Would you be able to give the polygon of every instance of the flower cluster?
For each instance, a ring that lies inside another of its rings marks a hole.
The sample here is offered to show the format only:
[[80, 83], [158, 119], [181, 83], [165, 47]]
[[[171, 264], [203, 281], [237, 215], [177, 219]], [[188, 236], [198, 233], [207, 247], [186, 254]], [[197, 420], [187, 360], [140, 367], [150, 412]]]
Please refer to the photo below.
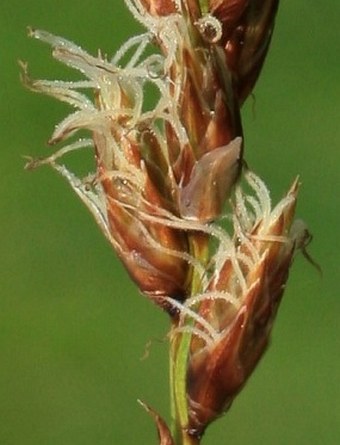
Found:
[[293, 255], [301, 235], [301, 231], [296, 231], [292, 221], [295, 209], [298, 187], [296, 180], [288, 193], [273, 210], [265, 184], [254, 173], [246, 171], [244, 176], [254, 193], [245, 195], [241, 186], [237, 186], [235, 195], [232, 238], [225, 232], [214, 226], [210, 226], [206, 230], [219, 241], [219, 247], [210, 261], [213, 265], [211, 274], [202, 278], [202, 292], [189, 297], [184, 304], [173, 302], [180, 312], [180, 320], [171, 334], [175, 337], [187, 333], [191, 335], [187, 379], [187, 391], [189, 407], [189, 424], [192, 432], [201, 435], [207, 425], [229, 407], [253, 370], [266, 348], [272, 326], [284, 289]]
[[[30, 161], [28, 169], [47, 163], [67, 179], [73, 189], [89, 209], [140, 290], [169, 313], [172, 319], [171, 335], [173, 398], [173, 414], [178, 435], [199, 438], [209, 423], [227, 409], [248, 378], [266, 348], [275, 315], [283, 293], [294, 251], [304, 245], [304, 228], [295, 229], [293, 223], [298, 187], [296, 180], [286, 196], [273, 209], [266, 186], [255, 174], [243, 166], [243, 134], [239, 109], [253, 89], [268, 50], [279, 0], [124, 0], [133, 15], [146, 29], [145, 33], [127, 40], [111, 59], [90, 55], [71, 42], [43, 31], [30, 30], [30, 36], [52, 45], [54, 58], [81, 72], [85, 79], [73, 82], [40, 80], [32, 80], [23, 65], [23, 81], [30, 89], [50, 95], [71, 105], [75, 111], [58, 124], [49, 142], [53, 145], [72, 139], [47, 158]], [[84, 178], [79, 178], [60, 162], [68, 152], [90, 148], [94, 151], [96, 170]], [[168, 444], [173, 440], [163, 421], [150, 408]], [[151, 86], [156, 95], [154, 105], [148, 109], [144, 103]], [[83, 129], [90, 131], [91, 138], [74, 139], [74, 134]], [[93, 90], [92, 100], [85, 90]]]

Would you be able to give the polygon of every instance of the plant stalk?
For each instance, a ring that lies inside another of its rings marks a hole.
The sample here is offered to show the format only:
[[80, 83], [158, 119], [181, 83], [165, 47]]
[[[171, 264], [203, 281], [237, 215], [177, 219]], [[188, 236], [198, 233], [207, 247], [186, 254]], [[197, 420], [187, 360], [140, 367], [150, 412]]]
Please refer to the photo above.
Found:
[[[194, 434], [190, 431], [189, 418], [189, 409], [187, 401], [187, 379], [186, 381], [192, 334], [190, 331], [179, 334], [175, 332], [178, 323], [174, 323], [171, 330], [170, 337], [170, 382], [171, 410], [173, 422], [173, 435], [176, 445], [200, 445], [200, 437]], [[209, 238], [203, 233], [201, 237], [196, 234], [195, 237], [191, 237], [191, 254], [203, 264], [208, 262]], [[193, 296], [201, 291], [201, 278], [195, 273], [193, 273], [191, 283], [191, 295]], [[189, 327], [195, 323], [191, 318], [185, 321], [185, 327]]]

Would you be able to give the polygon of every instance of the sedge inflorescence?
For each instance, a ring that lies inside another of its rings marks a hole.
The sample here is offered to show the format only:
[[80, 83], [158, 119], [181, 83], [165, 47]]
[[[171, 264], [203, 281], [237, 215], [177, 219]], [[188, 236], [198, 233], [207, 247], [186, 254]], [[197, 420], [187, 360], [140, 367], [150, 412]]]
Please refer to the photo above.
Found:
[[[277, 309], [281, 299], [295, 250], [305, 244], [307, 232], [303, 225], [293, 223], [298, 189], [296, 180], [285, 197], [273, 208], [265, 183], [243, 164], [243, 133], [239, 109], [252, 90], [260, 71], [270, 42], [278, 0], [259, 1], [125, 0], [126, 5], [135, 18], [146, 28], [146, 32], [127, 40], [110, 60], [102, 55], [92, 56], [70, 41], [43, 31], [29, 29], [30, 36], [52, 45], [54, 58], [81, 73], [86, 79], [72, 82], [65, 81], [33, 80], [28, 75], [27, 66], [23, 65], [23, 81], [31, 89], [54, 97], [70, 105], [76, 110], [55, 127], [49, 144], [64, 144], [48, 158], [29, 161], [28, 169], [47, 163], [62, 175], [89, 209], [140, 290], [169, 313], [172, 319], [171, 341], [172, 345], [173, 413], [178, 429], [199, 438], [209, 423], [227, 409], [248, 378], [266, 348]], [[92, 148], [96, 170], [80, 178], [63, 163], [68, 153]], [[146, 108], [145, 101], [151, 86], [156, 94], [153, 106]], [[76, 139], [76, 133], [83, 130], [90, 132], [90, 137]]]

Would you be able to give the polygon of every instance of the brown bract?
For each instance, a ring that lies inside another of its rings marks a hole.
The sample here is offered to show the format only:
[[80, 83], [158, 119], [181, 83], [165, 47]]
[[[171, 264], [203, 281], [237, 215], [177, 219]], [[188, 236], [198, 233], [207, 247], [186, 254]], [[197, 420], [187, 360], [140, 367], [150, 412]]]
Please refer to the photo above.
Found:
[[[178, 97], [177, 102], [178, 117], [187, 134], [187, 141], [183, 143], [171, 124], [167, 123], [165, 129], [171, 165], [178, 188], [179, 215], [186, 219], [195, 219], [203, 222], [214, 220], [220, 216], [229, 195], [240, 174], [243, 150], [242, 129], [239, 106], [233, 90], [232, 81], [223, 53], [203, 37], [200, 31], [203, 25], [198, 26], [195, 21], [186, 19], [184, 9], [182, 23], [178, 28], [176, 52], [168, 71], [169, 78], [173, 86], [171, 90], [173, 95]], [[169, 56], [171, 49], [159, 40], [160, 46], [165, 55]], [[230, 144], [238, 138], [237, 144]]]
[[241, 105], [251, 92], [256, 82], [259, 75], [269, 47], [274, 26], [279, 0], [209, 0], [209, 11], [221, 22], [223, 29], [222, 37], [220, 43], [223, 47], [226, 55], [228, 66], [233, 76], [236, 90], [239, 101]]
[[[169, 210], [168, 193], [163, 183], [155, 183], [141, 157], [140, 148], [141, 143], [136, 141], [132, 136], [120, 136], [120, 147], [129, 163], [130, 168], [135, 167], [142, 177], [142, 187], [132, 183], [122, 177], [111, 174], [119, 169], [114, 158], [105, 162], [108, 140], [95, 133], [94, 140], [97, 154], [98, 170], [98, 177], [102, 185], [106, 201], [107, 212], [110, 229], [117, 252], [129, 273], [142, 292], [148, 295], [156, 302], [160, 302], [159, 297], [166, 295], [170, 295], [179, 300], [183, 300], [187, 292], [189, 264], [175, 253], [188, 251], [188, 244], [185, 233], [157, 222], [150, 221], [150, 217], [162, 217], [162, 210]], [[147, 214], [149, 218], [143, 219], [140, 214]]]
[[154, 421], [156, 425], [158, 434], [159, 441], [159, 445], [175, 445], [175, 442], [174, 442], [170, 431], [164, 420], [163, 420], [161, 416], [150, 407], [142, 401], [138, 401], [149, 414], [150, 414]]
[[[296, 181], [285, 199], [272, 211], [270, 216], [257, 222], [246, 237], [235, 239], [235, 247], [239, 260], [227, 259], [221, 270], [212, 277], [207, 289], [209, 296], [199, 307], [198, 314], [211, 325], [217, 334], [211, 345], [206, 345], [201, 338], [194, 336], [191, 345], [191, 355], [187, 377], [188, 399], [190, 417], [189, 428], [201, 435], [209, 423], [228, 409], [235, 397], [242, 388], [265, 351], [268, 344], [273, 323], [284, 289], [297, 240], [289, 235], [296, 202], [297, 186]], [[221, 298], [222, 294], [236, 296], [236, 301]], [[255, 259], [248, 263], [245, 259], [251, 256]], [[240, 284], [240, 276], [244, 277], [244, 283]]]

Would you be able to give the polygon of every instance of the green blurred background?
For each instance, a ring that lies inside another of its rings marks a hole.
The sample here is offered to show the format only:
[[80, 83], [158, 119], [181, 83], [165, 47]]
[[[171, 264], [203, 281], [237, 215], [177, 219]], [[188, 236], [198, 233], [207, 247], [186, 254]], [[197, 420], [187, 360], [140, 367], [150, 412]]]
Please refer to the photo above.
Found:
[[[43, 0], [2, 0], [0, 23], [1, 100], [0, 229], [0, 445], [105, 445], [156, 444], [154, 425], [135, 400], [140, 397], [168, 417], [166, 317], [137, 292], [89, 214], [62, 179], [46, 167], [30, 173], [23, 170], [23, 155], [41, 156], [49, 151], [45, 144], [54, 126], [67, 112], [66, 106], [24, 90], [19, 81], [18, 59], [28, 60], [33, 77], [70, 77], [69, 72], [51, 60], [49, 47], [26, 38], [26, 25], [39, 27], [74, 40], [93, 53], [99, 48], [110, 54], [139, 27], [127, 13], [122, 0]], [[245, 107], [246, 156], [250, 164], [269, 184], [274, 198], [278, 199], [298, 173], [302, 182], [298, 212], [315, 236], [309, 252], [322, 265], [323, 277], [300, 256], [296, 260], [274, 332], [272, 346], [230, 412], [207, 431], [205, 445], [230, 444], [284, 444], [335, 445], [340, 443], [340, 300], [338, 292], [340, 273], [340, 201], [339, 197], [340, 131], [339, 115], [340, 91], [340, 3], [333, 0], [282, 1], [271, 51], [256, 90], [256, 99]], [[148, 340], [152, 340], [148, 358], [142, 360]]]

